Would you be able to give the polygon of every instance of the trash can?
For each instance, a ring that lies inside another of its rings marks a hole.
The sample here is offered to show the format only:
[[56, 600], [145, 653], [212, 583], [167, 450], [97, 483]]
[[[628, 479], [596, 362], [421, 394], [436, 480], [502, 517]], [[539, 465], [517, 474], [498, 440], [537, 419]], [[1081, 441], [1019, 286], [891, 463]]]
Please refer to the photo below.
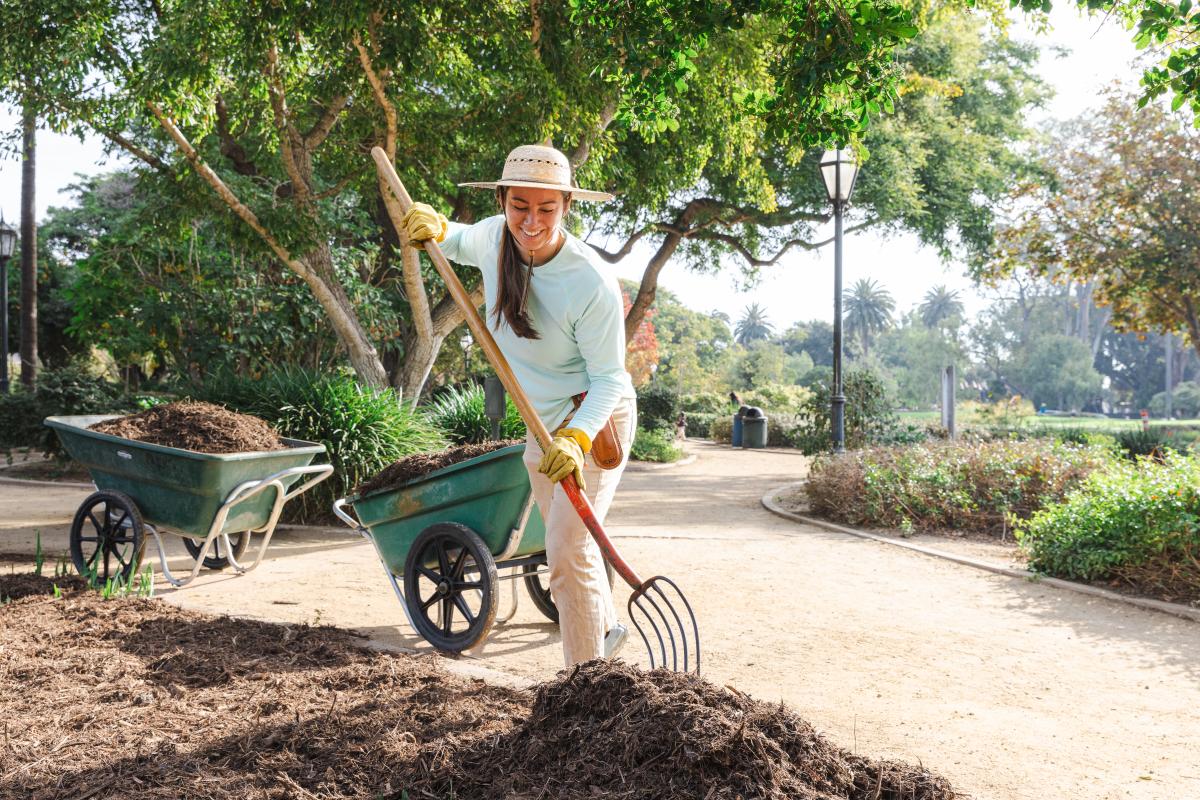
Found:
[[767, 425], [768, 419], [761, 408], [750, 407], [742, 417], [742, 426], [741, 447], [746, 448], [765, 448], [767, 444]]
[[749, 407], [742, 405], [733, 416], [731, 439], [731, 447], [742, 447], [743, 443], [743, 419], [745, 414]]

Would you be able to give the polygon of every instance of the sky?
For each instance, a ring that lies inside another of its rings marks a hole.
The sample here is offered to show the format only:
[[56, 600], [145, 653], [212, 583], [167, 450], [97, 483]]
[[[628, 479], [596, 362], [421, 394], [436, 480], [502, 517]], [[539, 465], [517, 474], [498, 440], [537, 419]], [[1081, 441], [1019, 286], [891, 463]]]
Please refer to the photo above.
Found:
[[[1047, 106], [1032, 117], [1031, 122], [1073, 118], [1093, 107], [1101, 90], [1116, 80], [1134, 84], [1141, 70], [1131, 62], [1136, 54], [1130, 33], [1115, 23], [1082, 17], [1071, 4], [1057, 3], [1050, 16], [1051, 31], [1037, 35], [1018, 14], [1009, 34], [1018, 39], [1037, 42], [1043, 51], [1039, 71], [1056, 93]], [[779, 332], [797, 321], [815, 319], [833, 320], [833, 249], [828, 246], [814, 253], [793, 251], [765, 270], [757, 286], [743, 290], [735, 283], [736, 268], [711, 277], [689, 273], [681, 263], [668, 264], [658, 281], [689, 307], [703, 312], [723, 311], [736, 321], [750, 303], [758, 303]], [[843, 286], [848, 287], [861, 278], [874, 279], [893, 294], [899, 313], [915, 307], [929, 288], [942, 283], [959, 292], [970, 315], [986, 305], [986, 299], [972, 288], [961, 263], [944, 263], [935, 251], [921, 246], [911, 234], [885, 237], [868, 230], [851, 234], [844, 239]], [[117, 167], [117, 162], [105, 157], [100, 139], [80, 140], [39, 130], [36, 203], [40, 220], [50, 205], [69, 205], [72, 199], [64, 191], [80, 173], [89, 174]], [[0, 213], [16, 227], [19, 219], [20, 165], [17, 160], [0, 160]], [[638, 281], [651, 250], [641, 246], [614, 267], [620, 277]], [[0, 126], [9, 131], [20, 126], [15, 111], [0, 107]], [[1070, 50], [1066, 56], [1056, 53], [1058, 47]], [[832, 236], [832, 222], [825, 235]]]

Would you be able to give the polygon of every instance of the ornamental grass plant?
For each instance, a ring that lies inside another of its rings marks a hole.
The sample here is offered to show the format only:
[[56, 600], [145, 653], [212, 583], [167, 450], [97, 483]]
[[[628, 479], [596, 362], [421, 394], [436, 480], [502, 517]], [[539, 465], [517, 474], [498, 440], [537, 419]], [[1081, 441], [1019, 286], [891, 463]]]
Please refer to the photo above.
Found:
[[[454, 444], [473, 444], [491, 440], [491, 420], [486, 416], [485, 395], [483, 387], [474, 383], [461, 387], [450, 386], [440, 391], [424, 410], [428, 419], [445, 433]], [[527, 428], [511, 397], [505, 394], [506, 415], [500, 422], [500, 439], [525, 439]]]
[[1113, 462], [1115, 457], [1104, 447], [1074, 445], [1048, 440], [984, 442], [932, 441], [906, 446], [883, 446], [819, 456], [814, 462], [805, 488], [812, 513], [846, 524], [910, 530], [952, 530], [1004, 535], [1014, 523], [1063, 498], [1093, 472]]
[[1017, 538], [1030, 555], [1030, 567], [1049, 575], [1073, 580], [1110, 582], [1162, 599], [1200, 606], [1200, 460], [1169, 450], [1157, 458], [1118, 459], [1092, 474], [1067, 498], [1036, 513], [1017, 528]]
[[295, 522], [330, 521], [333, 499], [343, 497], [397, 459], [419, 452], [443, 449], [447, 443], [444, 434], [422, 414], [410, 410], [391, 389], [375, 390], [362, 387], [349, 374], [323, 373], [289, 367], [257, 378], [220, 375], [192, 391], [193, 397], [221, 404], [238, 412], [254, 415], [267, 421], [285, 437], [322, 443], [336, 471], [329, 479], [292, 501], [284, 510], [285, 519]]

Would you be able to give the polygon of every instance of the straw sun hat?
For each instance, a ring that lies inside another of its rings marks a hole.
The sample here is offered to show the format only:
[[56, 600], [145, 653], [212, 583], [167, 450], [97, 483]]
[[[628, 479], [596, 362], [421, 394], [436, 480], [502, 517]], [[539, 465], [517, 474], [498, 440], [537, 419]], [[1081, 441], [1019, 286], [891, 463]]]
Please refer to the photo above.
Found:
[[605, 201], [613, 199], [613, 195], [604, 192], [580, 189], [572, 184], [570, 163], [565, 155], [553, 147], [538, 145], [523, 145], [512, 150], [507, 156], [500, 180], [491, 182], [465, 182], [458, 185], [478, 188], [493, 189], [499, 186], [521, 186], [530, 188], [547, 189], [570, 192], [572, 199], [590, 201]]

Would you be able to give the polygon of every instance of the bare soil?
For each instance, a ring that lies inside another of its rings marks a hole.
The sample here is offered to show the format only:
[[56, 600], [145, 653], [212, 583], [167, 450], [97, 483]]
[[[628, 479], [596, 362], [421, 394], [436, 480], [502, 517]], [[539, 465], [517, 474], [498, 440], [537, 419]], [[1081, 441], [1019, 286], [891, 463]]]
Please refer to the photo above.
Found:
[[265, 421], [256, 417], [234, 412], [212, 403], [189, 401], [180, 401], [157, 406], [139, 413], [94, 424], [89, 429], [108, 434], [149, 443], [213, 454], [270, 451], [286, 449], [278, 433]]
[[513, 439], [460, 445], [439, 452], [414, 454], [397, 460], [360, 486], [355, 493], [361, 496], [381, 489], [397, 487], [437, 470], [507, 447], [522, 443], [523, 440]]
[[782, 704], [768, 705], [694, 677], [659, 671], [648, 673], [621, 662], [594, 661], [558, 675], [531, 694], [450, 675], [433, 659], [366, 650], [351, 633], [331, 628], [272, 624], [197, 613], [155, 600], [109, 599], [85, 590], [59, 599], [30, 597], [0, 607], [6, 645], [0, 651], [0, 694], [5, 722], [5, 747], [0, 753], [0, 796], [42, 799], [99, 795], [140, 798], [454, 797], [466, 800], [501, 797], [742, 798], [948, 800], [957, 796], [946, 780], [921, 767], [855, 756], [831, 744]]

